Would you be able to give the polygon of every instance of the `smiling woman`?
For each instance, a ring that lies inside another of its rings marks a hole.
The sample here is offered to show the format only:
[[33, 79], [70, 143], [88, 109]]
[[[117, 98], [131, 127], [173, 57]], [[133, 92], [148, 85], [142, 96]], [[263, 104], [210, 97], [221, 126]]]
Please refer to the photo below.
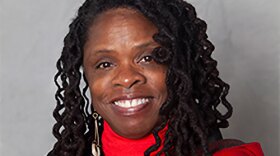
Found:
[[[232, 107], [225, 98], [230, 87], [218, 77], [217, 62], [211, 58], [211, 54], [214, 49], [213, 45], [207, 39], [205, 22], [196, 17], [194, 8], [189, 4], [180, 0], [162, 0], [158, 1], [142, 0], [87, 0], [79, 10], [78, 14], [70, 26], [70, 31], [65, 38], [62, 54], [57, 63], [58, 72], [55, 77], [58, 90], [56, 94], [57, 106], [54, 112], [54, 116], [57, 121], [53, 129], [54, 136], [59, 139], [48, 156], [88, 156], [92, 155], [121, 156], [163, 155], [181, 156], [192, 155], [240, 155], [249, 156], [253, 154], [259, 156], [263, 155], [258, 143], [245, 144], [236, 140], [223, 140], [218, 129], [228, 127], [227, 119], [232, 115]], [[228, 111], [222, 115], [216, 108], [222, 104]], [[80, 90], [80, 82], [84, 78], [86, 85], [84, 89]], [[91, 96], [90, 101], [86, 95], [88, 88]]]
[[153, 40], [153, 36], [157, 33], [156, 27], [142, 15], [134, 10], [121, 8], [119, 9], [112, 9], [101, 14], [96, 18], [89, 32], [89, 36], [84, 48], [84, 59], [83, 64], [86, 77], [91, 93], [92, 101], [95, 109], [112, 128], [117, 133], [124, 137], [136, 139], [143, 137], [149, 133], [159, 121], [159, 111], [162, 104], [166, 101], [167, 95], [167, 91], [165, 81], [167, 67], [165, 65], [156, 63], [152, 57], [152, 50], [160, 45]]

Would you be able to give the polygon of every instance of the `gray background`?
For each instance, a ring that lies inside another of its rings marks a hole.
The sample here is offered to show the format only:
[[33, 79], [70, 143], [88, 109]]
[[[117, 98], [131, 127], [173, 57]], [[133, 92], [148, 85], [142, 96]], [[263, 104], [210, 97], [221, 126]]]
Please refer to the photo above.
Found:
[[[53, 76], [56, 71], [55, 64], [63, 45], [63, 39], [68, 30], [68, 25], [83, 0], [0, 0], [0, 76], [0, 156], [34, 156], [45, 155], [52, 147], [55, 140], [51, 133], [51, 129], [54, 122], [52, 111], [55, 105], [54, 96], [56, 89], [53, 82]], [[242, 139], [247, 142], [260, 141], [267, 156], [280, 156], [279, 145], [279, 124], [279, 100], [279, 77], [280, 59], [279, 55], [280, 45], [280, 0], [210, 0], [198, 1], [192, 0], [190, 1], [197, 9], [198, 15], [207, 21], [209, 27], [208, 32], [210, 39], [216, 45], [216, 50], [213, 56], [218, 60], [222, 78], [231, 84], [231, 89], [228, 98], [234, 107], [234, 114], [230, 121], [231, 127], [223, 131], [225, 137]]]

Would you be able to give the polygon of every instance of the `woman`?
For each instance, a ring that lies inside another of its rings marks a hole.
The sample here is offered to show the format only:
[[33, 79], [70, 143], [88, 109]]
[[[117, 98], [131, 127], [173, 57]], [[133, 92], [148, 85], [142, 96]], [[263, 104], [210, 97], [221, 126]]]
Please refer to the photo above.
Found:
[[[65, 39], [62, 54], [57, 63], [58, 72], [55, 77], [55, 81], [58, 88], [56, 95], [57, 105], [54, 111], [54, 116], [57, 121], [52, 132], [58, 141], [48, 156], [75, 156], [104, 155], [108, 156], [143, 155], [174, 155], [178, 156], [195, 155], [212, 155], [216, 156], [225, 155], [263, 155], [258, 143], [245, 144], [235, 140], [222, 140], [218, 129], [228, 127], [228, 119], [232, 113], [232, 107], [226, 99], [229, 86], [218, 77], [217, 62], [210, 57], [214, 47], [207, 39], [205, 22], [196, 17], [195, 9], [189, 3], [179, 0], [86, 0], [79, 10], [77, 16], [70, 25], [70, 30]], [[228, 111], [222, 115], [217, 108], [222, 104]], [[86, 90], [90, 90], [91, 100], [87, 99]], [[85, 86], [81, 89], [80, 85], [82, 78], [85, 82]]]

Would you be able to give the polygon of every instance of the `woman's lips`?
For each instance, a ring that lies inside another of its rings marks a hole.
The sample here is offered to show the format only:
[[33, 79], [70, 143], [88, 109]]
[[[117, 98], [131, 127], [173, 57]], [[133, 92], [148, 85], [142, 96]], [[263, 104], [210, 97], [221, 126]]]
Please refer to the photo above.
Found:
[[119, 114], [125, 116], [129, 116], [134, 115], [140, 112], [145, 109], [148, 105], [149, 104], [151, 103], [152, 99], [153, 98], [148, 97], [144, 97], [142, 98], [124, 99], [114, 101], [112, 104], [113, 106], [113, 110], [117, 112]]
[[145, 103], [149, 102], [149, 98], [134, 98], [136, 99], [121, 100], [114, 101], [113, 103], [118, 106], [125, 108], [131, 108], [135, 107], [139, 105], [145, 104]]

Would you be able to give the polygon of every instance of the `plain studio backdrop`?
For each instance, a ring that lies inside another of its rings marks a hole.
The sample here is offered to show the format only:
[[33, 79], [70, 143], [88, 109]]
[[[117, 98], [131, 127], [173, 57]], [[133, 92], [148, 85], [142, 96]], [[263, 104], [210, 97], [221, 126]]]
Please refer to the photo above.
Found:
[[[45, 155], [52, 147], [55, 141], [52, 132], [52, 127], [55, 122], [52, 116], [52, 112], [55, 106], [54, 96], [56, 89], [52, 78], [56, 72], [55, 64], [63, 47], [63, 39], [68, 31], [68, 25], [83, 1], [77, 0], [0, 0], [0, 81], [0, 156], [36, 156]], [[279, 124], [279, 106], [279, 76], [280, 24], [280, 0], [210, 0], [198, 1], [192, 0], [190, 1], [196, 8], [199, 16], [208, 22], [208, 34], [210, 39], [216, 47], [213, 56], [217, 60], [221, 78], [231, 85], [228, 99], [234, 107], [234, 113], [230, 121], [230, 127], [222, 132], [225, 138], [237, 138], [246, 142], [259, 141], [262, 145], [266, 156], [280, 156], [279, 147]]]

